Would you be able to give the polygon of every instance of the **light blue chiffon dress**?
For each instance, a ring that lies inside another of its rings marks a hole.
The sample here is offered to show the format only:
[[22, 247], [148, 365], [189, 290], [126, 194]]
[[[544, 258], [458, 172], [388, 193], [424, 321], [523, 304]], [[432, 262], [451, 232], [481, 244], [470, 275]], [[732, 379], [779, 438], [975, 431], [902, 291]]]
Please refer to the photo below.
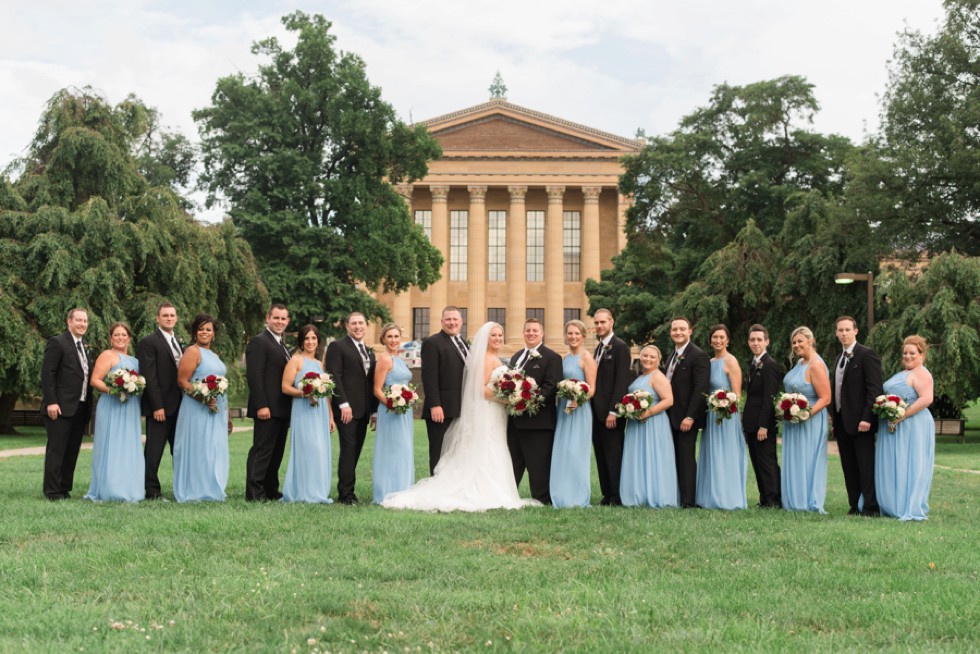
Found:
[[[378, 412], [372, 475], [373, 501], [379, 505], [387, 494], [405, 490], [415, 483], [414, 444], [414, 418], [412, 409], [400, 414], [391, 411], [382, 403], [379, 407]], [[408, 384], [412, 378], [411, 371], [399, 357], [393, 357], [393, 364], [385, 379], [385, 386], [396, 384]]]
[[[175, 432], [173, 455], [174, 472], [173, 477], [174, 496], [178, 502], [204, 501], [223, 501], [229, 473], [228, 414], [227, 395], [219, 396], [217, 401], [218, 411], [212, 413], [205, 404], [185, 394], [182, 400]], [[206, 348], [199, 348], [201, 361], [191, 377], [191, 382], [210, 375], [226, 376], [226, 367], [219, 357]]]
[[[332, 503], [330, 495], [332, 475], [332, 452], [331, 435], [329, 430], [330, 418], [327, 399], [320, 399], [314, 407], [307, 398], [293, 398], [291, 409], [290, 455], [282, 491], [282, 502]], [[324, 373], [320, 363], [314, 359], [304, 358], [304, 362], [298, 374], [294, 384], [308, 372]]]
[[[927, 408], [898, 423], [895, 433], [888, 431], [888, 422], [880, 420], [875, 455], [875, 471], [876, 493], [881, 513], [903, 520], [926, 520], [929, 508], [928, 501], [933, 475], [935, 447], [935, 424], [933, 416]], [[918, 398], [918, 393], [906, 382], [910, 371], [902, 371], [886, 381], [883, 388], [885, 394], [893, 394], [905, 399], [910, 407]]]
[[[825, 408], [801, 423], [784, 422], [782, 434], [783, 471], [781, 477], [782, 507], [787, 510], [811, 511], [823, 514], [827, 483], [827, 458], [828, 412]], [[804, 365], [801, 359], [784, 377], [783, 384], [786, 392], [803, 393], [812, 407], [818, 399], [812, 384], [806, 382], [805, 375], [810, 364]]]
[[[586, 507], [590, 505], [591, 480], [591, 450], [592, 410], [589, 402], [582, 403], [570, 414], [564, 413], [569, 400], [559, 398], [557, 421], [552, 455], [550, 479], [550, 492], [553, 506], [558, 508], [573, 507]], [[563, 361], [563, 378], [584, 381], [586, 375], [580, 364], [581, 355], [566, 355]]]
[[[104, 392], [99, 399], [96, 412], [94, 441], [92, 455], [92, 473], [90, 486], [84, 499], [103, 501], [139, 502], [145, 498], [144, 474], [145, 466], [141, 440], [140, 398], [130, 396], [124, 404], [115, 396]], [[121, 369], [140, 371], [137, 358], [121, 354], [119, 361], [109, 372]]]
[[[679, 493], [671, 428], [666, 410], [641, 422], [632, 420], [626, 423], [620, 490], [623, 506], [675, 507], [679, 505]], [[651, 402], [655, 404], [660, 398], [650, 384], [649, 375], [642, 375], [629, 386], [629, 392], [644, 390], [652, 394]]]
[[[718, 425], [715, 413], [708, 411], [706, 426], [702, 433], [700, 450], [697, 465], [696, 488], [696, 504], [702, 508], [731, 510], [747, 508], [746, 482], [747, 478], [747, 451], [739, 414], [733, 414]], [[733, 390], [732, 385], [724, 368], [724, 359], [710, 361], [710, 378], [711, 390]]]

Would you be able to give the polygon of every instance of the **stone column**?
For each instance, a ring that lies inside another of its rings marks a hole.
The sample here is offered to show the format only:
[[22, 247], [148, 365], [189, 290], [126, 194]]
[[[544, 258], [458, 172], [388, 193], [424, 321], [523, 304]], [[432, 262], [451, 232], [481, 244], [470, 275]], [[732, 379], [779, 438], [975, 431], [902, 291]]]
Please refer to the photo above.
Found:
[[626, 236], [627, 214], [628, 209], [632, 206], [632, 198], [619, 194], [618, 197], [618, 217], [617, 221], [618, 225], [618, 237], [616, 255], [625, 248], [627, 243]]
[[584, 284], [587, 279], [599, 280], [601, 267], [600, 252], [599, 197], [602, 191], [601, 187], [593, 186], [582, 187], [584, 199], [584, 209], [582, 218], [581, 241], [581, 271], [583, 287], [582, 308], [583, 318], [587, 313], [589, 305], [588, 297], [584, 294]]
[[487, 267], [488, 247], [487, 242], [488, 232], [485, 199], [487, 186], [467, 186], [470, 198], [468, 218], [468, 264], [467, 268], [468, 310], [469, 334], [475, 333], [477, 327], [481, 326], [487, 319]]
[[444, 260], [440, 270], [440, 279], [430, 286], [430, 331], [440, 324], [441, 312], [448, 303], [449, 257], [449, 216], [447, 199], [450, 186], [431, 186], [430, 190], [432, 197], [432, 244], [442, 253]]
[[[412, 290], [411, 288], [394, 295], [391, 310], [393, 321], [402, 328], [403, 337], [407, 342], [412, 326]], [[396, 189], [406, 202], [408, 208], [410, 221], [414, 221], [414, 217], [412, 214], [412, 192], [413, 190], [411, 185], [398, 185]]]
[[526, 315], [526, 239], [527, 235], [525, 198], [528, 186], [508, 186], [510, 201], [507, 219], [506, 248], [506, 275], [507, 295], [506, 318], [506, 343], [512, 349], [523, 346], [523, 326]]
[[548, 186], [546, 189], [548, 197], [548, 205], [545, 223], [545, 287], [546, 291], [545, 310], [545, 342], [550, 347], [559, 345], [562, 341], [564, 297], [563, 252], [563, 204], [564, 186]]

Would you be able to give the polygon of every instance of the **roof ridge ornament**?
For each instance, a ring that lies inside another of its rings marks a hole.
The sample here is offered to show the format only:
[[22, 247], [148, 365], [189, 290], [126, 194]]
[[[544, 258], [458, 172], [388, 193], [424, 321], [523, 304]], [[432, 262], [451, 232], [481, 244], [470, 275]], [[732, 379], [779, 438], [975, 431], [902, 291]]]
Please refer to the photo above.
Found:
[[507, 87], [504, 83], [499, 70], [498, 70], [489, 88], [490, 94], [490, 100], [499, 100], [506, 101], [506, 97]]

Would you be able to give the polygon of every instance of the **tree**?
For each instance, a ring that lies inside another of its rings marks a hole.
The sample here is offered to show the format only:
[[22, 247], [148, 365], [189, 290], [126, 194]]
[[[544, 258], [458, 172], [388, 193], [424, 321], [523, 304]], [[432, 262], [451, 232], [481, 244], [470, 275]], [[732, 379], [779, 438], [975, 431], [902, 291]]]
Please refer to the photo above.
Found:
[[422, 126], [412, 128], [398, 120], [392, 107], [382, 99], [380, 89], [369, 84], [363, 61], [355, 55], [336, 51], [328, 20], [298, 12], [283, 17], [283, 24], [299, 38], [293, 51], [285, 49], [275, 37], [253, 44], [252, 53], [268, 59], [255, 76], [235, 75], [218, 80], [210, 106], [193, 112], [201, 133], [204, 158], [204, 180], [211, 204], [226, 197], [234, 223], [251, 246], [273, 299], [285, 301], [302, 320], [324, 315], [330, 325], [355, 308], [372, 317], [387, 315], [384, 307], [357, 285], [384, 291], [402, 291], [415, 284], [423, 288], [437, 279], [442, 257], [411, 219], [406, 204], [391, 185], [424, 177], [428, 162], [442, 151]]
[[908, 30], [900, 37], [891, 66], [889, 86], [884, 96], [880, 134], [871, 141], [856, 170], [856, 184], [868, 199], [868, 218], [882, 224], [896, 248], [907, 248], [917, 254], [920, 250], [944, 251], [954, 247], [967, 255], [980, 255], [980, 122], [980, 0], [945, 0], [945, 20], [934, 37]]
[[40, 385], [40, 366], [45, 339], [64, 330], [67, 310], [77, 305], [89, 309], [90, 320], [88, 339], [96, 349], [107, 346], [107, 326], [118, 320], [127, 321], [138, 335], [155, 328], [153, 320], [159, 302], [168, 298], [185, 319], [201, 312], [213, 313], [223, 328], [215, 347], [229, 360], [239, 356], [244, 346], [244, 334], [257, 327], [269, 301], [248, 246], [229, 223], [206, 227], [198, 223], [181, 208], [186, 202], [168, 186], [153, 186], [141, 171], [155, 160], [143, 148], [147, 139], [146, 123], [132, 120], [134, 114], [154, 112], [132, 96], [115, 107], [89, 89], [60, 91], [47, 105], [17, 181], [0, 176], [0, 431], [9, 426], [14, 399], [36, 393]]

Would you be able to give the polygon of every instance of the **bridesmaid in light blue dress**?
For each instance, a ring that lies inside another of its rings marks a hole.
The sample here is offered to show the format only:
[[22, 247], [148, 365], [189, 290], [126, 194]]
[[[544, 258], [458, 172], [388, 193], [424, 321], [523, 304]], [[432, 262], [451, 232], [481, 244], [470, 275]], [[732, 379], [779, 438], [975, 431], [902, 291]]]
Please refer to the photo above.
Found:
[[827, 445], [828, 421], [826, 408], [831, 400], [830, 380], [827, 366], [815, 350], [815, 340], [811, 330], [806, 327], [799, 327], [792, 332], [791, 341], [793, 353], [801, 359], [784, 377], [783, 383], [785, 392], [804, 393], [812, 409], [811, 418], [799, 423], [784, 422], [782, 446], [783, 458], [783, 473], [781, 477], [782, 504], [785, 510], [811, 511], [823, 514], [827, 483]]
[[[588, 507], [590, 503], [591, 482], [592, 410], [589, 401], [571, 408], [571, 413], [567, 413], [571, 402], [559, 397], [557, 421], [552, 456], [550, 479], [550, 490], [553, 506], [557, 508], [574, 507]], [[563, 360], [563, 378], [585, 381], [591, 390], [590, 397], [595, 388], [597, 366], [594, 358], [583, 346], [586, 333], [585, 324], [579, 320], [572, 320], [565, 324], [565, 341], [570, 350]]]
[[908, 403], [904, 418], [896, 423], [895, 432], [889, 432], [887, 422], [880, 419], [875, 456], [876, 493], [881, 513], [903, 520], [926, 520], [929, 508], [928, 499], [932, 481], [935, 447], [935, 422], [928, 408], [933, 400], [934, 386], [932, 376], [923, 364], [927, 347], [925, 340], [919, 336], [910, 336], [904, 340], [902, 360], [906, 369], [887, 380], [884, 385], [884, 393], [898, 395]]
[[403, 413], [387, 410], [384, 388], [396, 384], [409, 384], [412, 378], [411, 371], [398, 355], [401, 343], [401, 328], [390, 322], [381, 328], [381, 342], [386, 350], [377, 359], [374, 378], [374, 395], [379, 399], [372, 474], [374, 503], [380, 504], [387, 494], [405, 490], [414, 484], [414, 414], [411, 408]]
[[138, 360], [128, 354], [132, 336], [130, 329], [125, 323], [116, 322], [110, 328], [111, 349], [102, 352], [96, 361], [93, 370], [91, 385], [101, 393], [96, 412], [91, 484], [84, 498], [96, 501], [110, 501], [138, 502], [144, 499], [144, 462], [141, 439], [140, 400], [138, 396], [129, 395], [124, 403], [116, 396], [110, 395], [104, 379], [108, 373], [119, 369], [139, 371]]
[[289, 460], [280, 501], [330, 504], [333, 500], [329, 497], [332, 477], [332, 454], [331, 433], [334, 427], [329, 398], [320, 398], [314, 406], [297, 386], [300, 379], [310, 371], [321, 375], [324, 371], [319, 361], [321, 353], [319, 330], [313, 325], [307, 324], [298, 331], [299, 352], [293, 356], [284, 369], [282, 381], [282, 392], [294, 398], [292, 402], [290, 425], [291, 431]]
[[673, 396], [669, 381], [659, 368], [662, 357], [659, 348], [650, 344], [641, 350], [640, 359], [643, 373], [629, 386], [629, 392], [644, 390], [652, 394], [651, 405], [644, 413], [641, 421], [629, 420], [626, 427], [620, 488], [621, 501], [624, 506], [674, 507], [679, 506], [679, 488], [677, 478], [672, 434], [666, 411], [673, 403]]
[[[731, 414], [719, 424], [717, 415], [709, 410], [705, 429], [702, 433], [696, 480], [696, 504], [702, 508], [731, 510], [747, 508], [747, 452], [739, 414]], [[739, 396], [742, 384], [741, 370], [736, 358], [727, 351], [731, 335], [725, 325], [715, 325], [711, 330], [710, 341], [716, 357], [710, 361], [710, 387], [712, 391], [719, 390], [733, 391]]]
[[[174, 495], [178, 502], [203, 501], [223, 501], [229, 472], [229, 451], [228, 440], [232, 427], [228, 412], [227, 395], [222, 395], [207, 405], [191, 396], [191, 382], [211, 375], [226, 376], [226, 365], [210, 350], [217, 328], [216, 320], [208, 315], [197, 315], [190, 329], [196, 343], [185, 350], [178, 369], [178, 384], [184, 392], [176, 427], [173, 454], [174, 473], [173, 478]], [[215, 407], [218, 411], [212, 411], [209, 406]]]

